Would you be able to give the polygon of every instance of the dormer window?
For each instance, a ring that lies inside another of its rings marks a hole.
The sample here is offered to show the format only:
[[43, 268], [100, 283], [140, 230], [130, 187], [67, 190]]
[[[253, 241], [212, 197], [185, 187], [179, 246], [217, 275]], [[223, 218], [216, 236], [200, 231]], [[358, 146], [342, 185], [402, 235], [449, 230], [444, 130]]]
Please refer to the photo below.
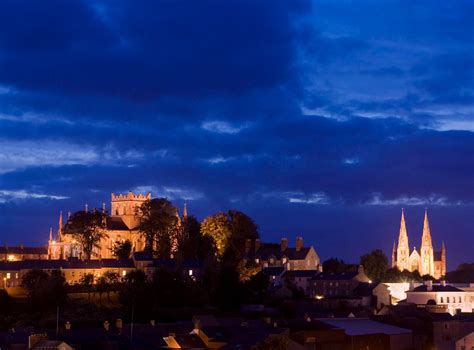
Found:
[[285, 264], [287, 263], [288, 259], [285, 257], [282, 258], [282, 263]]

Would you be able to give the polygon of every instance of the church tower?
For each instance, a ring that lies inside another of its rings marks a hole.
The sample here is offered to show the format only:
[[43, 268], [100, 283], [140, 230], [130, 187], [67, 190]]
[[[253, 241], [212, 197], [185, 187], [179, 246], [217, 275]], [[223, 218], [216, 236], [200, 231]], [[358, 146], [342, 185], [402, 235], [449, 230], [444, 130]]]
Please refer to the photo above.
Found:
[[425, 208], [425, 213], [423, 230], [421, 246], [421, 264], [420, 275], [434, 275], [434, 255], [432, 242], [427, 211]]
[[409, 248], [407, 231], [406, 227], [404, 213], [403, 208], [402, 211], [400, 227], [398, 243], [397, 252], [397, 266], [400, 271], [402, 271], [406, 269], [409, 270]]

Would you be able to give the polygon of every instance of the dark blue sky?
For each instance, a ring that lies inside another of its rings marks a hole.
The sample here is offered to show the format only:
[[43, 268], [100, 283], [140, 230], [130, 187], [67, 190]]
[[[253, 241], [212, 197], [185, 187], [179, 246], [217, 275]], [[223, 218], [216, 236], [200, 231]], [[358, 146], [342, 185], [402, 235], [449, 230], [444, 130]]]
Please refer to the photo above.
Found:
[[245, 1], [34, 1], [4, 0], [0, 2], [0, 233], [5, 244], [45, 244], [50, 224], [56, 228], [59, 209], [67, 212], [110, 202], [110, 192], [151, 191], [154, 196], [165, 196], [181, 207], [186, 199], [191, 213], [201, 218], [217, 211], [232, 208], [243, 210], [255, 219], [265, 241], [301, 235], [316, 248], [323, 260], [333, 255], [352, 262], [372, 248], [382, 248], [388, 255], [397, 236], [401, 206], [405, 208], [411, 246], [420, 244], [423, 209], [428, 206], [434, 243], [438, 249], [445, 239], [449, 269], [464, 261], [473, 261], [474, 231], [474, 9], [472, 1]]

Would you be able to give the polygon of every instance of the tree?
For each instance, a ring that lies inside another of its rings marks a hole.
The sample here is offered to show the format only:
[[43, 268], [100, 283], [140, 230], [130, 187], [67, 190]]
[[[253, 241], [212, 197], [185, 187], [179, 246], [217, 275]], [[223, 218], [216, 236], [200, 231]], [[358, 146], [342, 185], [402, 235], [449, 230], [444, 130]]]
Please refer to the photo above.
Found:
[[229, 240], [231, 235], [231, 231], [227, 215], [224, 213], [218, 213], [205, 218], [201, 224], [201, 233], [205, 236], [207, 235], [213, 239], [215, 244], [218, 256], [222, 256], [228, 245]]
[[251, 218], [242, 212], [235, 210], [229, 210], [227, 214], [229, 221], [231, 232], [231, 236], [230, 243], [238, 252], [242, 252], [244, 249], [246, 240], [249, 239], [254, 240], [259, 238], [258, 227]]
[[102, 276], [97, 279], [97, 282], [95, 286], [95, 289], [99, 295], [99, 305], [102, 305], [102, 296], [107, 290], [108, 286], [106, 278], [103, 276]]
[[8, 293], [5, 289], [0, 289], [0, 313], [2, 316], [6, 316], [10, 313], [13, 308], [14, 304], [14, 300], [13, 299]]
[[388, 259], [384, 253], [380, 249], [376, 249], [371, 252], [360, 257], [360, 264], [363, 266], [367, 276], [374, 281], [379, 281], [383, 279], [385, 273], [388, 268]]
[[100, 248], [100, 240], [107, 236], [104, 229], [104, 225], [106, 214], [95, 209], [91, 211], [76, 211], [69, 219], [64, 230], [65, 234], [69, 234], [81, 244], [83, 253], [84, 253], [86, 259], [90, 259], [94, 248]]
[[209, 258], [214, 258], [216, 251], [215, 245], [213, 240], [210, 236], [201, 234], [201, 226], [198, 220], [193, 216], [187, 216], [182, 221], [182, 232], [178, 240], [179, 253], [182, 258], [188, 260], [198, 260], [203, 261]]
[[224, 255], [225, 250], [231, 247], [237, 252], [239, 253], [243, 251], [247, 239], [255, 240], [259, 237], [257, 226], [249, 216], [237, 210], [230, 210], [226, 213], [217, 213], [206, 218], [201, 225], [201, 231], [203, 235], [207, 235], [213, 238], [215, 243], [218, 254], [220, 257]]
[[39, 269], [31, 269], [22, 277], [22, 286], [26, 288], [29, 301], [33, 308], [42, 310], [54, 306], [60, 306], [66, 301], [67, 297], [66, 282], [63, 273], [58, 270], [51, 271], [51, 274]]
[[94, 281], [94, 276], [92, 273], [89, 273], [85, 274], [81, 277], [80, 282], [82, 285], [86, 287], [88, 294], [88, 298], [90, 301], [90, 294], [91, 294]]
[[336, 258], [329, 258], [329, 259], [323, 262], [323, 270], [324, 272], [335, 273], [340, 273], [346, 271], [346, 265], [343, 260], [340, 260]]
[[140, 218], [138, 229], [145, 239], [145, 250], [151, 253], [155, 252], [159, 257], [168, 258], [171, 254], [173, 242], [177, 235], [177, 223], [178, 225], [177, 209], [173, 206], [171, 202], [164, 198], [157, 198], [145, 202], [138, 208], [137, 213]]
[[120, 280], [119, 275], [118, 273], [111, 271], [106, 271], [103, 276], [105, 278], [107, 285], [107, 295], [110, 302], [110, 293], [111, 289], [115, 289]]
[[130, 258], [131, 253], [132, 249], [132, 244], [130, 240], [126, 240], [122, 242], [115, 242], [114, 246], [112, 250], [113, 255], [119, 259], [126, 259]]

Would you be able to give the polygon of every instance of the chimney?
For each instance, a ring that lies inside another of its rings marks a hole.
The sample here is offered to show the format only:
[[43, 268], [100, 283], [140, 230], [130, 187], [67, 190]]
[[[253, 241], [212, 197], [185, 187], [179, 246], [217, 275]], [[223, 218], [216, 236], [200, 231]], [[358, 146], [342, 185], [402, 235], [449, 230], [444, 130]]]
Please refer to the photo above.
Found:
[[285, 238], [281, 238], [281, 251], [284, 252], [288, 247], [288, 240], [285, 236]]
[[255, 242], [255, 252], [259, 250], [261, 246], [261, 242], [260, 239], [256, 239]]
[[303, 238], [301, 237], [297, 237], [296, 240], [296, 251], [300, 251], [303, 247], [304, 246], [303, 242]]
[[428, 280], [424, 282], [426, 283], [425, 284], [427, 288], [427, 291], [432, 291], [433, 287], [432, 282], [432, 280]]
[[249, 253], [251, 249], [252, 244], [252, 240], [250, 239], [246, 239], [245, 244], [245, 253]]
[[201, 322], [199, 318], [194, 318], [193, 320], [194, 326], [194, 330], [198, 331], [201, 330]]

